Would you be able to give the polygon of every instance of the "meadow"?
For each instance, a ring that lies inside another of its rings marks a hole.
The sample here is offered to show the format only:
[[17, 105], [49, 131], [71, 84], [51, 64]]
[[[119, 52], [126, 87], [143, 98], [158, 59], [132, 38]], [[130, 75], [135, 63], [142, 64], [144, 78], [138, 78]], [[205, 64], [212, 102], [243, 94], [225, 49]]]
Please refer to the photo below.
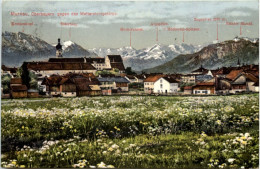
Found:
[[15, 100], [2, 102], [1, 109], [1, 139], [2, 149], [1, 166], [7, 168], [17, 167], [22, 168], [127, 168], [234, 168], [257, 168], [259, 164], [259, 94], [249, 94], [247, 95], [219, 96], [200, 97], [134, 96], [115, 96], [68, 98], [56, 98], [26, 101], [22, 100]]

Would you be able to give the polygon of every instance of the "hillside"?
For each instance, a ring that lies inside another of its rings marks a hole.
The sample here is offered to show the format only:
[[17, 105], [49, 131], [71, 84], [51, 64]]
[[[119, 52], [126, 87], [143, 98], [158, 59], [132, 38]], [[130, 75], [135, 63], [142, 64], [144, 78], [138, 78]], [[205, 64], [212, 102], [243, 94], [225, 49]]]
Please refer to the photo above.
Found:
[[[20, 32], [16, 33], [9, 32], [5, 32], [3, 33], [2, 34], [2, 64], [4, 64], [8, 66], [19, 66], [25, 61], [33, 61], [46, 60], [51, 57], [56, 57], [56, 50], [55, 48], [56, 44], [52, 45], [48, 43], [43, 40], [31, 35]], [[67, 41], [62, 43], [63, 49], [64, 49], [63, 54], [64, 57], [82, 57], [86, 56], [88, 57], [93, 56], [97, 56], [97, 55], [91, 52], [90, 52], [83, 48], [79, 45], [75, 43], [70, 41]]]
[[239, 57], [241, 64], [259, 64], [259, 40], [257, 39], [251, 40], [247, 38], [236, 38], [233, 40], [225, 41], [220, 43], [208, 45], [208, 46], [203, 48], [198, 52], [191, 54], [183, 54], [179, 55], [170, 61], [166, 63], [155, 67], [150, 69], [146, 69], [143, 71], [150, 73], [158, 72], [167, 73], [187, 73], [192, 71], [198, 68], [202, 65], [208, 69], [215, 69], [219, 67], [228, 66], [236, 66]]

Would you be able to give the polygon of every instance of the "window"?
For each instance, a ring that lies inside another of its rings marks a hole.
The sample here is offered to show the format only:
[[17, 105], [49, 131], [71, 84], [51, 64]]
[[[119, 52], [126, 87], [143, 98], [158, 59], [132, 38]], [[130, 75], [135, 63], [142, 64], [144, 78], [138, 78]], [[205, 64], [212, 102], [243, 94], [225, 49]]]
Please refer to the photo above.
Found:
[[71, 93], [74, 94], [74, 92]]
[[160, 88], [163, 88], [163, 84], [160, 84]]
[[160, 93], [160, 90], [158, 90], [158, 93]]
[[160, 83], [162, 83], [163, 82], [161, 78]]

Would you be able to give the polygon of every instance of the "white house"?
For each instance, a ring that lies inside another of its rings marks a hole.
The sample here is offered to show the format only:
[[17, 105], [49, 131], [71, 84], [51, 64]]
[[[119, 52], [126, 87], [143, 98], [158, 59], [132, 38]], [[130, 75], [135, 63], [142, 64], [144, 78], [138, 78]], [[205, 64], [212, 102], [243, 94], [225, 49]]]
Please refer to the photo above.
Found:
[[163, 74], [158, 74], [156, 75], [148, 75], [146, 79], [144, 79], [144, 92], [148, 94], [149, 94], [153, 93], [154, 89], [154, 83], [160, 78], [164, 76]]
[[174, 78], [170, 77], [162, 77], [158, 79], [154, 84], [154, 93], [166, 93], [164, 94], [171, 93], [177, 93], [178, 87], [178, 83]]

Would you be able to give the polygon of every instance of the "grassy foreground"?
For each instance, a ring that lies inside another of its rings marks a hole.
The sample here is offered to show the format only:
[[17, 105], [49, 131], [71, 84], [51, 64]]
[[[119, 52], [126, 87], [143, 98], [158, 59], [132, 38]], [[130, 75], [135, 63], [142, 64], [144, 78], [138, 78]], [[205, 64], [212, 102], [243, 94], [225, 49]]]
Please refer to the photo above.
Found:
[[49, 167], [76, 167], [80, 168], [91, 167], [107, 168], [118, 167], [153, 168], [157, 167], [182, 168], [203, 168], [214, 167], [223, 168], [230, 167], [241, 168], [258, 167], [258, 151], [259, 143], [258, 125], [259, 103], [258, 94], [253, 95], [200, 97], [155, 97], [151, 96], [145, 97], [106, 97], [59, 99], [43, 100], [39, 102], [25, 102], [17, 100], [6, 104], [2, 104], [2, 130], [2, 167], [31, 167], [36, 168]]

